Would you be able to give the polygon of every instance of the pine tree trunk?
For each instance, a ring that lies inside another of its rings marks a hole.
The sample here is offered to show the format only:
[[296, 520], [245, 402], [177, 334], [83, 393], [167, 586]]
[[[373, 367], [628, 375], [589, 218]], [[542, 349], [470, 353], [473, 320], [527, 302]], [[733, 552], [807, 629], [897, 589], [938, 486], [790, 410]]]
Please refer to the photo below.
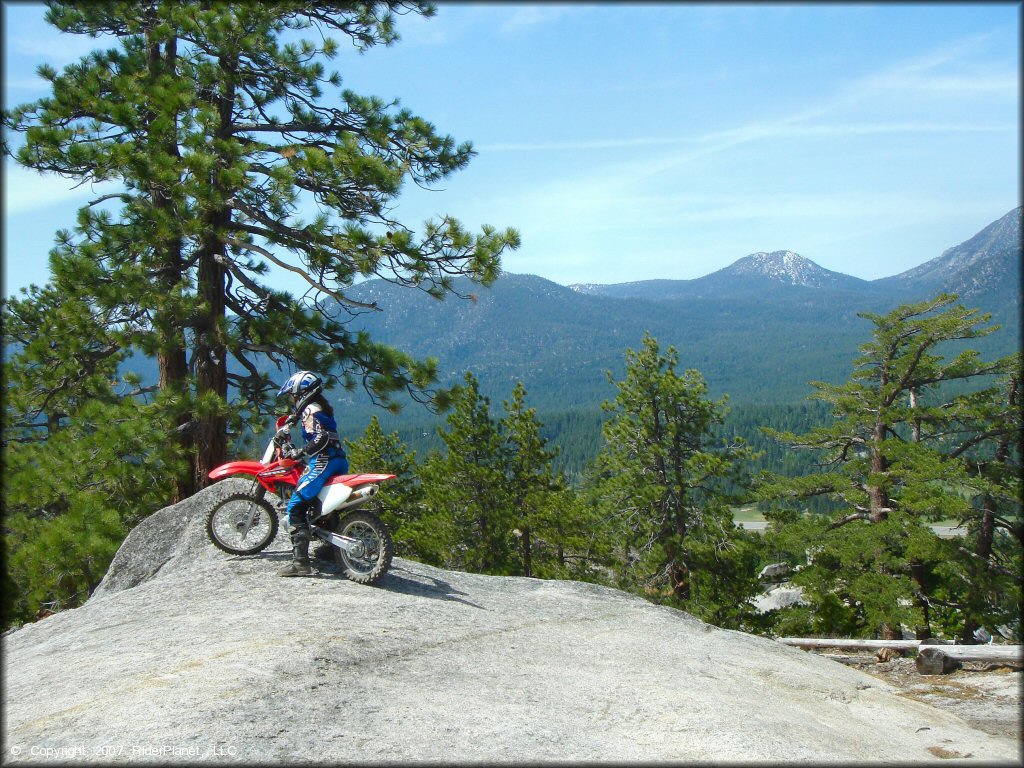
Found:
[[[195, 347], [193, 351], [197, 400], [213, 396], [214, 402], [206, 401], [196, 419], [194, 481], [197, 490], [210, 485], [209, 471], [225, 461], [227, 452], [226, 421], [222, 404], [227, 402], [227, 350], [225, 334], [226, 304], [226, 234], [231, 222], [232, 208], [222, 201], [230, 197], [221, 180], [221, 172], [231, 160], [220, 155], [211, 173], [210, 200], [215, 207], [204, 218], [204, 231], [198, 256], [197, 292], [203, 312], [195, 324]], [[221, 76], [221, 90], [213, 97], [219, 118], [215, 141], [227, 141], [231, 134], [237, 62], [234, 57], [222, 57], [218, 60]]]
[[[175, 503], [191, 496], [195, 491], [194, 477], [195, 469], [195, 458], [191, 448], [191, 441], [187, 429], [192, 417], [190, 413], [181, 413], [175, 423], [179, 429], [174, 438], [181, 444], [188, 466], [181, 476], [174, 478], [171, 503]], [[159, 383], [161, 391], [173, 390], [183, 392], [187, 382], [187, 366], [185, 348], [166, 348], [158, 351], [157, 357], [160, 379]]]
[[[911, 440], [915, 443], [920, 443], [921, 439], [921, 420], [915, 417], [911, 422], [912, 430]], [[912, 411], [917, 411], [919, 404], [916, 389], [911, 388], [909, 392], [910, 407]]]
[[[201, 399], [210, 395], [216, 396], [218, 404], [227, 400], [226, 346], [223, 331], [225, 312], [224, 292], [225, 284], [225, 269], [215, 259], [215, 247], [205, 248], [199, 262], [198, 279], [199, 293], [206, 310], [203, 316], [196, 325], [196, 336], [194, 352], [197, 398]], [[226, 420], [220, 407], [211, 410], [208, 403], [197, 417], [197, 424], [194, 441], [195, 449], [194, 483], [197, 490], [210, 485], [209, 472], [226, 460], [227, 443], [226, 436]]]
[[83, 562], [81, 567], [82, 569], [82, 574], [86, 582], [88, 596], [91, 597], [99, 583], [94, 577], [92, 571], [87, 562]]
[[915, 593], [914, 601], [916, 606], [922, 611], [922, 624], [915, 628], [915, 634], [918, 639], [923, 640], [931, 637], [929, 605], [926, 598], [924, 565], [919, 562], [911, 562], [911, 578]]
[[[669, 569], [669, 574], [673, 593], [679, 600], [689, 600], [691, 596], [690, 570], [685, 564], [678, 562], [682, 555], [688, 531], [687, 520], [678, 512], [673, 524], [674, 532], [677, 538], [677, 549]], [[663, 535], [662, 539], [667, 538]]]
[[680, 600], [688, 600], [691, 595], [691, 587], [689, 577], [689, 571], [683, 566], [673, 563], [670, 568], [669, 574], [673, 595]]
[[987, 562], [991, 558], [993, 546], [995, 513], [993, 500], [990, 495], [986, 495], [984, 501], [985, 507], [978, 533], [976, 548], [976, 553]]
[[[890, 503], [885, 487], [870, 486], [868, 490], [871, 522], [876, 523], [887, 519]], [[871, 473], [877, 475], [881, 475], [889, 468], [881, 448], [886, 437], [887, 426], [883, 423], [877, 423], [874, 430], [874, 443], [871, 456]]]
[[524, 566], [524, 575], [527, 577], [532, 577], [532, 562], [531, 539], [530, 531], [528, 527], [523, 527], [523, 544]]
[[[880, 405], [876, 421], [873, 428], [871, 454], [871, 473], [880, 477], [888, 468], [886, 459], [881, 450], [887, 437], [888, 426], [883, 420], [882, 410]], [[868, 517], [873, 524], [887, 519], [890, 504], [886, 491], [884, 487], [870, 486], [868, 490], [870, 512]], [[889, 381], [887, 365], [883, 364], [880, 374], [879, 387], [879, 392], [884, 394]]]
[[[986, 495], [983, 502], [984, 510], [978, 532], [975, 552], [986, 564], [991, 557], [994, 534], [994, 503], [990, 496]], [[965, 619], [960, 641], [964, 644], [973, 644], [977, 642], [974, 633], [983, 626], [976, 615], [967, 615]]]
[[[154, 325], [160, 344], [157, 354], [160, 391], [187, 394], [187, 363], [185, 335], [181, 323], [173, 320], [170, 312], [158, 310], [154, 319]], [[165, 296], [173, 297], [179, 294], [183, 278], [182, 238], [178, 236], [167, 241], [155, 251], [157, 263], [156, 276]], [[187, 428], [192, 418], [191, 413], [183, 412], [175, 420], [176, 430], [173, 437], [181, 446], [188, 463], [185, 471], [181, 476], [174, 478], [171, 503], [175, 503], [195, 493], [195, 461]], [[165, 42], [163, 56], [159, 41], [151, 30], [147, 32], [149, 73], [154, 82], [163, 74], [176, 75], [177, 48], [176, 38], [172, 36]], [[174, 216], [173, 201], [165, 183], [153, 182], [148, 189], [156, 213], [170, 218]], [[150, 139], [159, 152], [181, 159], [174, 130], [165, 136], [150, 134]]]
[[227, 425], [223, 406], [227, 401], [227, 350], [225, 334], [226, 306], [225, 298], [226, 282], [226, 269], [221, 262], [224, 244], [215, 233], [220, 232], [230, 219], [230, 208], [220, 211], [210, 226], [210, 234], [205, 238], [198, 261], [198, 294], [205, 312], [196, 320], [193, 356], [197, 402], [206, 399], [195, 416], [194, 446], [195, 458], [193, 479], [196, 491], [211, 484], [209, 472], [227, 460]]

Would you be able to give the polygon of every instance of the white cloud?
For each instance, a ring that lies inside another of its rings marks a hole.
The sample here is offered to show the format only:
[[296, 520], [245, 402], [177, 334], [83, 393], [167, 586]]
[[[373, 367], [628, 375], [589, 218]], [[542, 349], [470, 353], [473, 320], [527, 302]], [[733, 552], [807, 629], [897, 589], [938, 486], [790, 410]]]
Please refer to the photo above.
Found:
[[[523, 5], [440, 3], [436, 14], [429, 19], [414, 13], [406, 13], [398, 19], [397, 28], [404, 47], [453, 45], [466, 38], [495, 32], [507, 37], [559, 20], [569, 11], [570, 7], [551, 4]], [[578, 14], [581, 6], [570, 9]]]
[[28, 91], [36, 92], [41, 94], [47, 91], [49, 84], [42, 78], [38, 76], [31, 76], [33, 77], [11, 78], [5, 79], [3, 84], [4, 88], [9, 90]]
[[419, 14], [410, 12], [402, 15], [397, 19], [396, 28], [401, 40], [400, 45], [409, 46], [433, 46], [449, 44], [451, 37], [451, 26], [449, 18], [442, 7], [436, 15], [430, 18], [425, 18]]
[[567, 9], [561, 6], [547, 4], [549, 5], [524, 5], [516, 7], [511, 16], [504, 21], [501, 27], [502, 34], [509, 35], [558, 20], [564, 16]]
[[485, 145], [476, 148], [480, 152], [539, 151], [561, 151], [628, 148], [651, 146], [661, 146], [677, 144], [685, 140], [677, 137], [673, 138], [655, 138], [635, 137], [637, 138], [557, 141], [545, 142], [503, 142]]
[[116, 191], [119, 186], [113, 183], [91, 184], [78, 185], [77, 181], [67, 179], [54, 174], [41, 174], [8, 161], [4, 168], [4, 218], [9, 222], [11, 216], [22, 215], [53, 206], [79, 201], [83, 202], [94, 197]]
[[[976, 36], [837, 86], [835, 94], [787, 114], [693, 136], [610, 138], [606, 139], [497, 142], [479, 147], [480, 152], [582, 151], [627, 148], [666, 147], [670, 150], [627, 162], [591, 165], [590, 170], [575, 180], [563, 180], [571, 189], [556, 184], [547, 204], [560, 211], [566, 199], [575, 200], [574, 208], [588, 201], [593, 204], [611, 197], [621, 200], [653, 177], [677, 172], [683, 167], [754, 142], [767, 142], [795, 138], [897, 134], [976, 133], [982, 134], [1019, 132], [1019, 121], [991, 119], [949, 119], [949, 93], [954, 90], [970, 95], [985, 90], [1010, 90], [1015, 100], [1019, 78], [999, 72], [967, 72], [978, 50], [988, 42], [987, 36]], [[891, 102], [905, 97], [905, 88], [912, 88], [916, 97], [931, 93], [935, 108], [902, 114], [890, 108]]]
[[[768, 141], [799, 136], [832, 136], [893, 133], [965, 133], [1020, 132], [1020, 122], [950, 120], [949, 114], [963, 111], [963, 102], [952, 100], [954, 96], [972, 97], [994, 91], [1004, 95], [1014, 114], [1018, 113], [1020, 76], [1000, 71], [967, 71], [974, 67], [977, 54], [991, 40], [989, 35], [978, 35], [854, 80], [837, 88], [837, 94], [778, 118], [761, 120], [695, 137], [693, 148], [661, 159], [660, 165], [651, 164], [649, 174], [673, 168], [756, 141]], [[916, 102], [912, 111], [913, 119], [901, 119], [899, 105], [912, 99], [930, 101], [926, 106]]]
[[106, 37], [94, 38], [89, 36], [65, 34], [50, 27], [50, 32], [32, 36], [16, 36], [11, 43], [12, 51], [18, 55], [36, 58], [45, 61], [58, 68], [75, 62], [95, 50], [104, 50], [115, 44], [115, 39]]
[[989, 53], [994, 40], [992, 35], [974, 35], [919, 56], [907, 59], [885, 69], [869, 74], [846, 85], [836, 99], [826, 102], [825, 106], [831, 109], [906, 99], [932, 99], [935, 104], [948, 104], [948, 98], [966, 98], [994, 93], [1013, 99], [1019, 95], [1020, 77], [1016, 64], [1004, 60], [994, 64], [981, 64], [984, 53]]

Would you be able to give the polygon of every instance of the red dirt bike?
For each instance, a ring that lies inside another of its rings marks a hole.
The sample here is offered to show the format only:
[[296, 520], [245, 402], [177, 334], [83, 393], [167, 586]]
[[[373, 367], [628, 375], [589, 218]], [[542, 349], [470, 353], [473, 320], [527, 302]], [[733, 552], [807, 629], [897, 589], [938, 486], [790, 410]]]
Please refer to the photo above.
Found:
[[[283, 449], [292, 448], [287, 434], [292, 418], [283, 416], [277, 419], [277, 431], [269, 443], [261, 461], [234, 461], [218, 466], [208, 474], [211, 479], [246, 476], [254, 478], [251, 491], [232, 494], [218, 503], [208, 515], [206, 528], [208, 536], [215, 546], [228, 553], [246, 555], [263, 551], [275, 538], [279, 528], [279, 516], [283, 514], [302, 473], [302, 464], [282, 456]], [[393, 551], [390, 533], [377, 515], [368, 510], [356, 509], [368, 501], [378, 492], [379, 483], [396, 477], [390, 474], [348, 474], [331, 477], [318, 495], [319, 508], [308, 514], [311, 534], [332, 546], [347, 578], [360, 584], [372, 584], [381, 578], [390, 567]]]

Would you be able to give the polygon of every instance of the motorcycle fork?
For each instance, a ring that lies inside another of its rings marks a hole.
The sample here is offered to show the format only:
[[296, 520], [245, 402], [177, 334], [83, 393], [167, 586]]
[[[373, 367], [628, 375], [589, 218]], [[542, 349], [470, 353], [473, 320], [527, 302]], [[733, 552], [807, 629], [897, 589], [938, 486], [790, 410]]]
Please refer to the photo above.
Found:
[[[242, 527], [239, 529], [243, 540], [244, 540], [255, 520], [259, 508], [255, 505], [253, 505]], [[254, 476], [252, 483], [252, 487], [249, 494], [258, 499], [262, 499], [267, 492]]]
[[[252, 487], [249, 493], [257, 499], [264, 499], [268, 490], [255, 478], [252, 480]], [[254, 504], [241, 530], [243, 540], [254, 522], [258, 512], [258, 507]], [[284, 509], [283, 503], [277, 513]], [[280, 491], [277, 495], [281, 496]]]

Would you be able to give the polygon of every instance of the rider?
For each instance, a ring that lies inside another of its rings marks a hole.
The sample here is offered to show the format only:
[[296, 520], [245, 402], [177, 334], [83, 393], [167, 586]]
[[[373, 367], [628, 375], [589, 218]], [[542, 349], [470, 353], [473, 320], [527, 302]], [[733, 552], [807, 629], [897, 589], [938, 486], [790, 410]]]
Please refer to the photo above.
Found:
[[[280, 572], [279, 576], [307, 576], [312, 574], [308, 553], [310, 534], [308, 514], [319, 507], [317, 495], [331, 476], [348, 473], [349, 464], [338, 434], [332, 408], [322, 393], [324, 383], [315, 373], [303, 370], [292, 375], [279, 390], [278, 396], [290, 395], [293, 407], [290, 423], [299, 423], [306, 443], [302, 449], [290, 448], [282, 452], [283, 457], [308, 462], [287, 507], [289, 530], [293, 551], [291, 564]], [[283, 437], [287, 436], [288, 424], [278, 433]]]

